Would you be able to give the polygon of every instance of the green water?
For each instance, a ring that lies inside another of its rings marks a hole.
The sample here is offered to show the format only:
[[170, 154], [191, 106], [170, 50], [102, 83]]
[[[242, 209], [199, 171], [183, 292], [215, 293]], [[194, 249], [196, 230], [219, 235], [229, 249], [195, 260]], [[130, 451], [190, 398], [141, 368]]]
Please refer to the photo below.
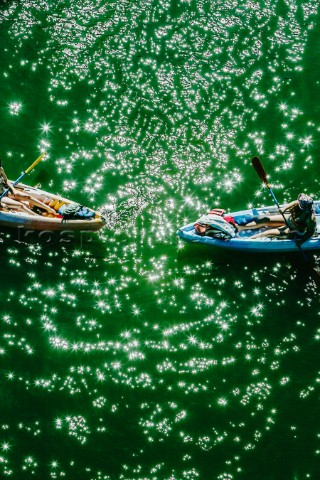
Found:
[[[250, 158], [260, 155], [280, 203], [291, 200], [302, 190], [319, 198], [319, 131], [320, 16], [317, 0], [134, 1], [62, 0], [2, 1], [0, 9], [1, 43], [0, 68], [0, 151], [6, 172], [13, 180], [45, 149], [48, 157], [28, 177], [28, 182], [90, 206], [115, 211], [106, 228], [97, 234], [81, 234], [68, 243], [59, 238], [18, 235], [9, 231], [1, 231], [0, 440], [0, 478], [35, 479], [132, 480], [289, 480], [318, 479], [320, 470], [319, 380], [319, 285], [298, 256], [250, 256], [222, 253], [178, 244], [175, 230], [216, 205], [232, 211], [272, 203], [251, 166]], [[317, 266], [320, 258], [315, 255], [309, 259]]]

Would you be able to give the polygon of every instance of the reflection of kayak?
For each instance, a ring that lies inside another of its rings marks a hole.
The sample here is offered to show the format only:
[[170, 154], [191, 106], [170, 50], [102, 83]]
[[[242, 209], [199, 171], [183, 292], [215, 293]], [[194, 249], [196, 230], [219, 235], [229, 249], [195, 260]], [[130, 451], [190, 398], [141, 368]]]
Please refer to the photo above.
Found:
[[[32, 215], [24, 211], [10, 210], [4, 208], [0, 210], [0, 227], [6, 227], [21, 228], [30, 230], [55, 231], [78, 230], [86, 231], [90, 230], [93, 231], [98, 230], [105, 225], [105, 220], [99, 213], [89, 209], [90, 212], [94, 212], [92, 219], [64, 219], [59, 215], [50, 214], [38, 208], [34, 210], [41, 214], [36, 215]], [[64, 205], [72, 204], [73, 202], [58, 195], [52, 194], [42, 190], [20, 183], [15, 186], [16, 190], [22, 190], [54, 209], [56, 212]], [[30, 207], [33, 208], [32, 201], [30, 201]]]
[[[295, 252], [299, 251], [294, 241], [283, 237], [265, 237], [257, 239], [251, 239], [250, 237], [266, 228], [262, 229], [243, 230], [235, 237], [228, 240], [223, 240], [209, 236], [203, 236], [197, 233], [194, 227], [194, 222], [180, 228], [177, 232], [178, 237], [186, 242], [193, 243], [197, 243], [236, 251], [259, 252]], [[320, 200], [314, 203], [316, 216], [318, 237], [314, 236], [302, 244], [302, 250], [320, 250]], [[274, 214], [277, 212], [274, 207], [268, 206], [255, 209], [240, 211], [228, 214], [234, 217], [245, 217], [247, 223], [252, 218], [258, 214], [267, 215]]]

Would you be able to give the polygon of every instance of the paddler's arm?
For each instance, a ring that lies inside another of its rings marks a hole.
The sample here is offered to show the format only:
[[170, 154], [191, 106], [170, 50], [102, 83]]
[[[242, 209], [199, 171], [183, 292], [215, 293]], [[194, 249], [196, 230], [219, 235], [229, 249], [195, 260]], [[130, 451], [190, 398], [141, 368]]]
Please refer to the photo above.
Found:
[[9, 189], [12, 193], [14, 196], [16, 192], [12, 184], [8, 178], [2, 166], [0, 168], [0, 174], [2, 177], [5, 183]]
[[295, 206], [298, 204], [298, 200], [295, 200], [291, 202], [290, 203], [285, 205], [279, 209], [279, 211], [280, 213], [284, 213], [289, 210], [290, 210]]

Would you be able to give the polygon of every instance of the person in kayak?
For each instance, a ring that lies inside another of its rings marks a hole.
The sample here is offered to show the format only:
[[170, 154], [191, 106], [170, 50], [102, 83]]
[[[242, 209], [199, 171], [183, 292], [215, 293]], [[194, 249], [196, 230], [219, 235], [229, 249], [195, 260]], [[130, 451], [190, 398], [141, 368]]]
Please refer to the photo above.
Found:
[[[23, 211], [31, 215], [37, 215], [27, 206], [28, 202], [21, 202], [9, 197], [7, 196], [2, 197], [0, 201], [0, 209], [9, 211], [12, 210]], [[3, 168], [0, 159], [0, 197], [4, 193], [7, 188], [12, 189], [11, 182], [7, 178]]]
[[5, 192], [8, 188], [9, 190], [8, 194], [0, 200], [0, 203], [4, 204], [8, 207], [18, 210], [20, 209], [32, 214], [35, 215], [35, 213], [29, 208], [29, 204], [27, 202], [31, 201], [34, 206], [37, 206], [43, 209], [47, 212], [56, 216], [57, 212], [49, 206], [38, 200], [31, 195], [23, 191], [15, 189], [13, 185], [7, 176], [4, 170], [2, 165], [2, 161], [0, 159], [0, 196]]
[[[259, 224], [260, 227], [264, 226], [269, 227], [277, 227], [275, 228], [270, 228], [263, 232], [254, 235], [250, 237], [251, 239], [264, 238], [262, 237], [285, 235], [289, 238], [293, 239], [300, 245], [310, 238], [316, 231], [317, 225], [313, 205], [313, 200], [308, 194], [301, 193], [296, 200], [284, 206], [280, 211], [281, 215], [276, 215], [259, 219], [254, 223]], [[282, 213], [287, 221], [285, 223]]]

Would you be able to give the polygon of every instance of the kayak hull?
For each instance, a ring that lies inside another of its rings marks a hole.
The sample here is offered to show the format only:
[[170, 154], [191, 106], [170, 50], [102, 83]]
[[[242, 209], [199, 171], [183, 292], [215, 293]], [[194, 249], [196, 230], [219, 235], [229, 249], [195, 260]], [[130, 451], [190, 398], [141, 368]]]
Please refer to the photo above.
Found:
[[[177, 234], [180, 239], [188, 243], [198, 244], [202, 244], [226, 250], [232, 250], [242, 252], [255, 253], [281, 253], [298, 252], [299, 250], [294, 240], [281, 237], [267, 237], [256, 239], [249, 238], [260, 230], [254, 229], [241, 232], [239, 236], [227, 240], [223, 240], [208, 236], [202, 236], [198, 234], [194, 227], [194, 223], [190, 223], [179, 228]], [[320, 200], [315, 203], [317, 227], [317, 232], [318, 236], [314, 236], [305, 242], [300, 248], [304, 251], [313, 251], [320, 250]], [[247, 215], [253, 217], [259, 214], [269, 215], [276, 212], [274, 208], [269, 206], [256, 209], [246, 210], [230, 213], [234, 217]]]
[[[42, 231], [96, 231], [102, 228], [106, 223], [104, 218], [97, 212], [95, 212], [95, 216], [91, 219], [82, 220], [74, 219], [64, 219], [58, 216], [48, 215], [50, 216], [36, 215], [32, 215], [22, 211], [15, 211], [0, 209], [0, 227], [29, 230]], [[31, 195], [39, 201], [58, 205], [71, 203], [71, 200], [65, 198], [42, 190], [37, 188], [28, 186], [24, 184], [18, 184], [14, 187]]]
[[48, 230], [49, 231], [63, 231], [67, 230], [78, 231], [96, 231], [102, 228], [106, 224], [99, 218], [89, 221], [79, 220], [67, 220], [50, 218], [36, 219], [24, 218], [28, 215], [21, 215], [19, 219], [17, 214], [12, 214], [8, 215], [0, 213], [0, 227], [17, 228], [29, 230], [42, 231]]

